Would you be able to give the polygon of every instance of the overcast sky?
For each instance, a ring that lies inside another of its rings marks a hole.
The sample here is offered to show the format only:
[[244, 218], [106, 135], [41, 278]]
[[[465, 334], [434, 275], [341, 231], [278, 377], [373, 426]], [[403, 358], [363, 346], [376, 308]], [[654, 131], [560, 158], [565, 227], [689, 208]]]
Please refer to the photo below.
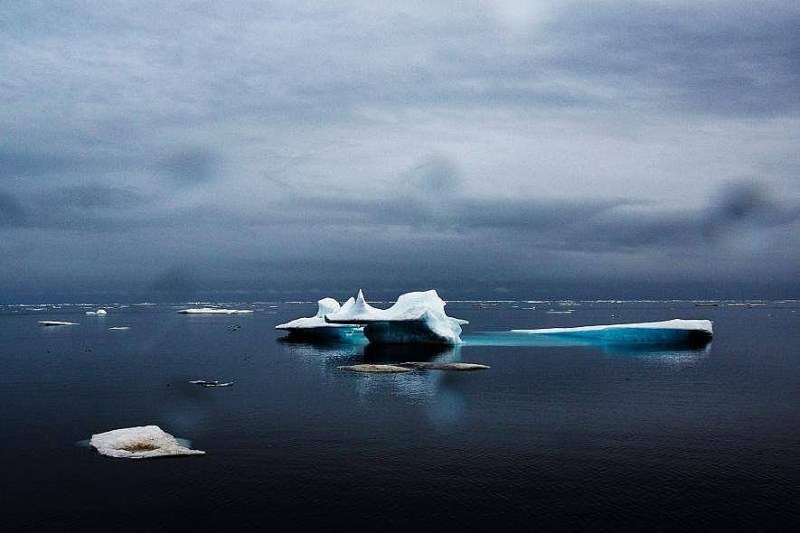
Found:
[[46, 297], [55, 293], [109, 298], [179, 296], [240, 289], [280, 295], [282, 290], [439, 289], [446, 298], [467, 287], [476, 296], [535, 297], [554, 285], [637, 287], [644, 293], [659, 280], [702, 288], [714, 284], [781, 287], [799, 297], [800, 246], [800, 3], [793, 0], [527, 2], [513, 1], [296, 2], [33, 1], [4, 3], [0, 18], [0, 242], [2, 299]]

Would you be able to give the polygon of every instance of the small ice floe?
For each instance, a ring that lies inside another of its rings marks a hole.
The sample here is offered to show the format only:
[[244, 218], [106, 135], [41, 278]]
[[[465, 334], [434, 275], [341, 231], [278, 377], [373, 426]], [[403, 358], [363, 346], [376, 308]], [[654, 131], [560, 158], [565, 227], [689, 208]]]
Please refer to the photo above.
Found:
[[551, 314], [570, 314], [574, 312], [574, 310], [573, 309], [563, 310], [556, 310], [553, 309], [546, 311], [546, 313]]
[[205, 387], [225, 387], [232, 386], [234, 382], [221, 382], [218, 380], [190, 380], [189, 383], [199, 385]]
[[131, 328], [127, 326], [116, 326], [114, 327], [109, 327], [108, 330], [115, 331], [129, 330]]
[[85, 315], [96, 316], [103, 316], [107, 315], [107, 311], [104, 309], [100, 308], [95, 311], [86, 311]]
[[63, 326], [76, 325], [78, 324], [74, 322], [62, 321], [51, 321], [46, 320], [42, 321], [38, 321], [39, 326]]
[[183, 309], [176, 312], [183, 314], [223, 314], [227, 315], [234, 314], [242, 314], [253, 313], [253, 310], [246, 309], [244, 310], [234, 309], [230, 309], [214, 308], [207, 307], [203, 308], [195, 308]]
[[426, 362], [405, 362], [400, 364], [400, 366], [418, 369], [429, 370], [460, 371], [469, 371], [490, 369], [490, 366], [476, 363], [460, 363], [456, 362], [452, 363]]
[[412, 368], [403, 367], [403, 366], [383, 364], [356, 364], [358, 365], [344, 366], [337, 367], [341, 370], [356, 372], [373, 373], [394, 373], [409, 372], [413, 370]]
[[133, 427], [119, 429], [92, 435], [90, 443], [100, 454], [117, 458], [139, 459], [176, 456], [199, 455], [205, 454], [205, 451], [191, 449], [181, 445], [175, 437], [165, 432], [159, 427], [155, 425]]

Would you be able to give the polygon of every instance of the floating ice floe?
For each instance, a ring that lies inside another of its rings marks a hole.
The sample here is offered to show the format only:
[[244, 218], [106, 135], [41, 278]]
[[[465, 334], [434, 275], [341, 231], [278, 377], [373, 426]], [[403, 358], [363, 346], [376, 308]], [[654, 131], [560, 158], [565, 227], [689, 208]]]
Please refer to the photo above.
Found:
[[525, 330], [511, 330], [511, 333], [539, 336], [558, 337], [607, 343], [644, 344], [676, 344], [701, 345], [710, 341], [713, 335], [712, 322], [708, 320], [690, 320], [674, 319], [669, 321], [588, 326], [565, 328], [556, 328]]
[[180, 444], [176, 438], [165, 432], [159, 427], [155, 425], [148, 425], [114, 430], [92, 435], [90, 443], [98, 452], [104, 455], [117, 458], [137, 459], [176, 456], [197, 455], [205, 454], [205, 451], [191, 449]]
[[[277, 325], [275, 329], [287, 331], [289, 339], [304, 340], [330, 341], [337, 340], [353, 340], [362, 337], [363, 326], [331, 323], [325, 320], [326, 315], [340, 311], [343, 307], [333, 298], [324, 298], [318, 301], [318, 310], [315, 316], [299, 318], [289, 322]], [[344, 308], [350, 308], [356, 301], [351, 298], [344, 304]]]
[[398, 373], [409, 372], [414, 369], [402, 366], [385, 364], [356, 364], [358, 365], [342, 366], [337, 367], [341, 370], [369, 373]]
[[180, 310], [179, 309], [178, 313], [183, 314], [223, 314], [227, 315], [234, 314], [242, 314], [253, 313], [253, 310], [226, 309], [205, 307], [206, 308], [192, 308]]
[[192, 380], [188, 383], [199, 385], [205, 387], [225, 387], [232, 386], [234, 382], [221, 382], [217, 380]]
[[39, 326], [62, 326], [77, 325], [77, 323], [75, 322], [59, 321], [51, 321], [46, 320], [42, 321], [38, 321]]
[[443, 362], [403, 362], [399, 366], [425, 370], [463, 371], [485, 370], [490, 368], [490, 366], [482, 364], [453, 362], [449, 363]]
[[460, 344], [461, 326], [469, 322], [447, 316], [444, 310], [445, 303], [434, 290], [420, 292], [412, 292], [401, 295], [395, 304], [386, 310], [378, 309], [367, 304], [361, 290], [353, 303], [344, 305], [338, 311], [324, 315], [325, 321], [332, 324], [364, 325], [364, 334], [370, 342], [392, 344], [421, 343], [444, 344]]
[[100, 308], [95, 311], [86, 311], [85, 315], [90, 315], [103, 316], [107, 315], [107, 311], [104, 309]]
[[114, 327], [109, 327], [108, 330], [115, 331], [129, 330], [131, 328], [127, 326], [116, 326]]

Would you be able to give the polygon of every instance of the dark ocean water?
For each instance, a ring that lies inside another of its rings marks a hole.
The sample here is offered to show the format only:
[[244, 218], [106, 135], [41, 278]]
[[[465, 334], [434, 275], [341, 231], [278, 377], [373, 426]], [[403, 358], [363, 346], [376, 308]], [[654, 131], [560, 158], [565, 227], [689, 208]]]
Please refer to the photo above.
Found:
[[[3, 530], [178, 530], [219, 527], [229, 530], [382, 530], [424, 526], [440, 530], [524, 529], [565, 530], [785, 530], [800, 524], [800, 301], [765, 301], [697, 307], [693, 302], [450, 302], [448, 314], [469, 320], [463, 347], [441, 350], [422, 347], [320, 346], [282, 342], [274, 324], [316, 312], [316, 303], [235, 303], [256, 309], [252, 315], [179, 316], [174, 305], [109, 306], [107, 317], [86, 316], [82, 307], [0, 306], [3, 508]], [[477, 333], [513, 329], [674, 319], [713, 319], [716, 337], [705, 349], [630, 351], [621, 347], [475, 345]], [[152, 423], [206, 451], [206, 456], [142, 461], [111, 460], [75, 443], [107, 430]], [[421, 372], [392, 375], [361, 375], [338, 370], [346, 364], [433, 359], [485, 363], [492, 369], [469, 373]], [[188, 384], [191, 379], [234, 381], [233, 387], [213, 389]], [[36, 325], [38, 320], [72, 320], [76, 326], [47, 328]], [[109, 331], [111, 326], [130, 326], [130, 331]]]

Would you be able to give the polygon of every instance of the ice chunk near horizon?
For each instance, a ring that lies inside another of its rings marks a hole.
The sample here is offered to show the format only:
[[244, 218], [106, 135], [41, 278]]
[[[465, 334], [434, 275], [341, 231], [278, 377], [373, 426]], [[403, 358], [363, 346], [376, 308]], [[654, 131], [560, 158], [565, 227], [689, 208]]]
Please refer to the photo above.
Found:
[[75, 325], [79, 324], [74, 322], [60, 321], [50, 321], [44, 320], [46, 321], [38, 321], [38, 324], [42, 326], [61, 326]]
[[155, 425], [133, 427], [118, 429], [92, 435], [90, 443], [100, 454], [117, 458], [137, 459], [176, 456], [197, 455], [204, 455], [205, 451], [191, 449], [181, 445], [175, 437]]
[[205, 307], [203, 308], [192, 308], [176, 311], [180, 314], [223, 314], [227, 315], [234, 314], [242, 314], [253, 313], [253, 310], [249, 310], [227, 309]]
[[611, 344], [678, 344], [701, 345], [710, 341], [713, 336], [713, 326], [710, 320], [692, 320], [674, 319], [668, 321], [587, 326], [564, 328], [555, 328], [524, 330], [511, 330], [512, 333], [541, 336], [548, 336], [595, 341]]
[[90, 315], [90, 316], [94, 315], [99, 316], [103, 316], [107, 315], [107, 311], [102, 308], [100, 308], [95, 311], [86, 311], [85, 315]]
[[276, 329], [286, 331], [290, 339], [326, 341], [351, 340], [361, 337], [362, 326], [347, 324], [338, 324], [330, 323], [325, 320], [326, 315], [337, 312], [345, 308], [351, 308], [355, 301], [352, 297], [342, 306], [334, 298], [324, 298], [318, 301], [318, 309], [315, 316], [300, 318], [275, 326]]
[[373, 307], [366, 302], [363, 291], [359, 290], [356, 300], [351, 306], [343, 307], [339, 311], [325, 315], [325, 321], [334, 324], [356, 324], [365, 325], [364, 334], [370, 342], [390, 344], [422, 343], [443, 344], [460, 344], [461, 325], [467, 324], [467, 321], [447, 316], [444, 309], [446, 304], [435, 290], [411, 292], [402, 294], [390, 308], [384, 310]]

